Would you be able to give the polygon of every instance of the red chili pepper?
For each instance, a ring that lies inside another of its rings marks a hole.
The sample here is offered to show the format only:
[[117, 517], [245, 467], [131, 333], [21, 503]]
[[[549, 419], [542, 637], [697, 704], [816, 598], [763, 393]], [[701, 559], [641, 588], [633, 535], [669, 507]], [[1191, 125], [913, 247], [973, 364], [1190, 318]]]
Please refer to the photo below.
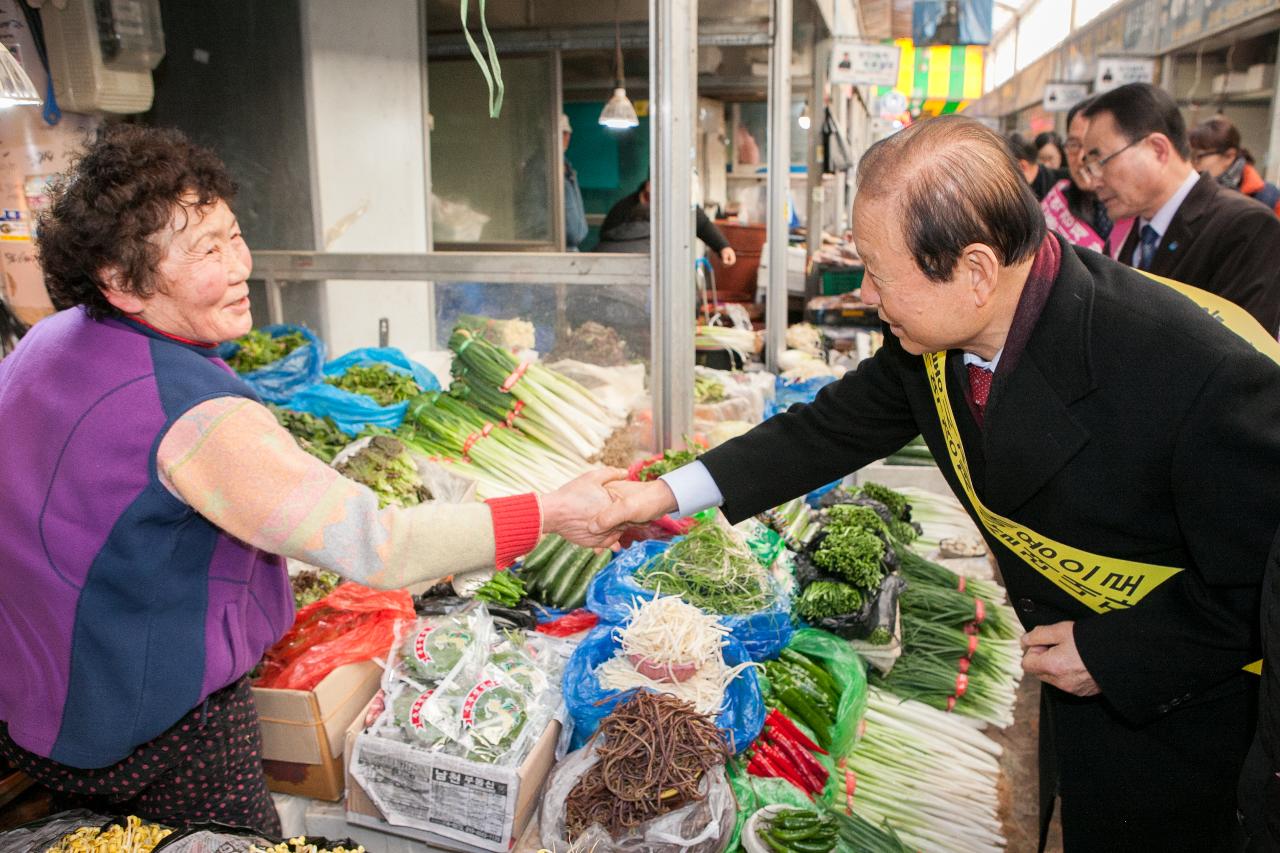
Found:
[[774, 743], [792, 757], [793, 761], [824, 782], [829, 774], [825, 766], [821, 763], [800, 743], [788, 737], [779, 728], [767, 729], [770, 742]]
[[814, 793], [820, 793], [825, 786], [829, 772], [800, 746], [782, 738], [770, 737], [770, 740], [780, 752], [784, 754], [809, 784], [808, 788]]
[[788, 759], [774, 748], [757, 740], [757, 755], [770, 767], [776, 769], [776, 775], [789, 781], [802, 791], [809, 792], [811, 788], [797, 769], [793, 767]]
[[766, 724], [775, 726], [786, 733], [791, 739], [807, 749], [827, 756], [829, 753], [816, 744], [801, 731], [789, 717], [775, 708], [770, 710], [766, 718]]

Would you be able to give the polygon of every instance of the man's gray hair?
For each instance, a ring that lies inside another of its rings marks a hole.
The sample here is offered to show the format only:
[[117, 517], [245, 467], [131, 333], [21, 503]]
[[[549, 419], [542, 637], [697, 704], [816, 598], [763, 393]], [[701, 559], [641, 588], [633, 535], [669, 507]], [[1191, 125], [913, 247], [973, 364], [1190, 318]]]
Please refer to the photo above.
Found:
[[857, 173], [858, 193], [871, 198], [897, 200], [902, 223], [903, 238], [918, 268], [932, 281], [949, 281], [966, 245], [983, 244], [993, 248], [1003, 265], [1016, 265], [1034, 257], [1046, 234], [1045, 218], [1033, 193], [1010, 154], [1003, 138], [977, 121], [956, 114], [920, 121], [871, 146], [860, 159]]

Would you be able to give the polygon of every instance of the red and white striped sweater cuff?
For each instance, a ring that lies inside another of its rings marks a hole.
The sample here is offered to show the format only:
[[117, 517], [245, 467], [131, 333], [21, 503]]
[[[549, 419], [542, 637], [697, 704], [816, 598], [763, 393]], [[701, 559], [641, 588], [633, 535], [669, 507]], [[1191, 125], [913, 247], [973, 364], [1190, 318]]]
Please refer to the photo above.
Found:
[[517, 558], [529, 552], [537, 543], [541, 535], [542, 522], [541, 509], [536, 495], [530, 493], [516, 496], [490, 499], [486, 503], [490, 509], [494, 528], [495, 548], [495, 567], [500, 570], [507, 568]]

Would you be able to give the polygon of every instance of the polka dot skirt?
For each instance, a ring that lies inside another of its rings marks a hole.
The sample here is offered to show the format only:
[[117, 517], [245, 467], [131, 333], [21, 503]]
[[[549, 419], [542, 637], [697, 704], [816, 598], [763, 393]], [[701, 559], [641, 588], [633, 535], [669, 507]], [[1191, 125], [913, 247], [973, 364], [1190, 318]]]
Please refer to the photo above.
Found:
[[76, 769], [27, 752], [11, 740], [4, 724], [0, 722], [0, 757], [59, 795], [57, 805], [63, 808], [85, 807], [106, 813], [132, 814], [173, 827], [211, 821], [251, 829], [278, 838], [282, 829], [262, 771], [260, 729], [248, 678], [244, 678], [216, 693], [157, 738], [141, 746], [117, 764], [97, 769]]

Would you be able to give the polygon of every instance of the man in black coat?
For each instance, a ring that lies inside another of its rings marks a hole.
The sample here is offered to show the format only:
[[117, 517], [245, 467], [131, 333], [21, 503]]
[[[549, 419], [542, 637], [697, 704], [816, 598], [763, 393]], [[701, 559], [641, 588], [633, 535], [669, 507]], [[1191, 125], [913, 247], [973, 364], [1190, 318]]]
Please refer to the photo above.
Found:
[[1242, 849], [1235, 785], [1255, 727], [1256, 678], [1241, 668], [1258, 657], [1259, 582], [1280, 514], [1280, 366], [1182, 295], [1096, 252], [1071, 247], [1047, 232], [1038, 206], [997, 134], [956, 115], [913, 125], [870, 148], [861, 163], [852, 223], [866, 269], [862, 299], [877, 306], [889, 329], [883, 349], [806, 406], [797, 406], [654, 483], [614, 485], [616, 503], [594, 521], [598, 529], [718, 504], [734, 523], [845, 475], [923, 435], [953, 489], [983, 529], [1026, 633], [1024, 669], [1044, 683], [1042, 768], [1057, 770], [1046, 793], [1060, 795], [1067, 851], [1221, 851]]
[[1085, 156], [1083, 166], [1093, 178], [1098, 199], [1104, 203], [1111, 220], [1138, 217], [1118, 257], [1125, 263], [1215, 293], [1245, 308], [1274, 336], [1280, 324], [1280, 221], [1271, 209], [1242, 194], [1225, 189], [1206, 173], [1199, 176], [1189, 161], [1190, 150], [1184, 121], [1176, 103], [1167, 92], [1149, 84], [1128, 84], [1098, 96], [1083, 113], [1091, 121], [1084, 140]]

